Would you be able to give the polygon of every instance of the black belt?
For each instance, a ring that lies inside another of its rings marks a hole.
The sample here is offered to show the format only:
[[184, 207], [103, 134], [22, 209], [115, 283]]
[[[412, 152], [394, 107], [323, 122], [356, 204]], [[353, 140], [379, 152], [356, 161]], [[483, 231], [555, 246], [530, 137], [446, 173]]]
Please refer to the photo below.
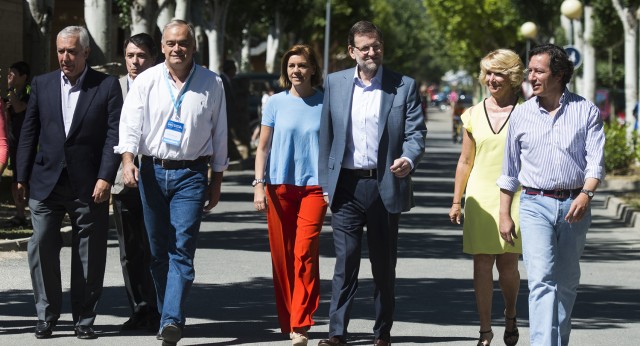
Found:
[[177, 169], [181, 169], [188, 168], [199, 165], [208, 163], [211, 157], [207, 156], [201, 156], [194, 160], [176, 160], [160, 159], [155, 157], [147, 156], [143, 156], [143, 161], [145, 160], [147, 161], [152, 160], [153, 164], [161, 166], [164, 169], [172, 170]]
[[546, 190], [538, 189], [527, 187], [523, 187], [523, 193], [530, 195], [541, 195], [552, 198], [559, 199], [573, 198], [579, 195], [582, 191], [582, 187], [574, 189], [568, 189]]
[[376, 178], [377, 176], [377, 170], [375, 169], [349, 169], [343, 168], [341, 171], [346, 174], [347, 174], [360, 178]]

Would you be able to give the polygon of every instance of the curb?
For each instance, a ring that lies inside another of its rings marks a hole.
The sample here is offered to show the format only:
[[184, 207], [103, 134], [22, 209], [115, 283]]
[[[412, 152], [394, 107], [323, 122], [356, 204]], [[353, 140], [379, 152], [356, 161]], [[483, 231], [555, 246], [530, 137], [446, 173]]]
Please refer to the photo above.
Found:
[[[30, 237], [26, 238], [14, 239], [4, 240], [0, 240], [0, 252], [22, 251], [26, 251], [28, 243]], [[71, 245], [72, 232], [71, 234], [72, 226], [66, 226], [61, 228], [60, 232], [63, 242], [64, 248]]]
[[617, 197], [613, 196], [609, 196], [604, 200], [605, 209], [610, 212], [614, 213], [617, 219], [621, 220], [626, 226], [633, 228], [638, 231], [640, 231], [640, 222], [638, 221], [640, 217], [640, 211], [625, 204], [623, 200]]

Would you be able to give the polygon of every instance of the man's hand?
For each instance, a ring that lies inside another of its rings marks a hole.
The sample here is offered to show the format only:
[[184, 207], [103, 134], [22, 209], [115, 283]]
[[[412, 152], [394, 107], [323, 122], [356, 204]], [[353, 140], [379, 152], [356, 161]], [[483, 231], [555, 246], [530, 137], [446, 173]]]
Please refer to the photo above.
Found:
[[125, 186], [134, 188], [138, 186], [139, 172], [138, 168], [135, 166], [132, 153], [126, 152], [122, 154], [122, 163], [123, 167], [122, 174], [122, 178]]
[[27, 185], [22, 183], [18, 182], [16, 186], [16, 196], [19, 201], [26, 202], [28, 195], [28, 190]]
[[98, 204], [109, 200], [110, 196], [110, 194], [111, 184], [108, 182], [102, 179], [98, 179], [94, 188], [94, 190], [92, 196], [94, 199], [94, 203]]
[[590, 201], [589, 197], [585, 193], [580, 193], [573, 201], [567, 214], [564, 219], [568, 222], [572, 223], [580, 221], [585, 215], [589, 207]]
[[399, 178], [403, 178], [410, 174], [411, 170], [411, 164], [404, 158], [399, 158], [395, 160], [394, 160], [393, 164], [390, 168], [390, 170], [395, 176]]
[[505, 215], [501, 214], [499, 218], [499, 230], [501, 238], [507, 243], [513, 246], [515, 245], [513, 239], [518, 239], [515, 229], [515, 223], [510, 215]]
[[207, 212], [211, 210], [218, 204], [221, 194], [222, 172], [213, 172], [211, 182], [207, 188], [206, 192], [208, 199], [205, 205], [203, 211]]

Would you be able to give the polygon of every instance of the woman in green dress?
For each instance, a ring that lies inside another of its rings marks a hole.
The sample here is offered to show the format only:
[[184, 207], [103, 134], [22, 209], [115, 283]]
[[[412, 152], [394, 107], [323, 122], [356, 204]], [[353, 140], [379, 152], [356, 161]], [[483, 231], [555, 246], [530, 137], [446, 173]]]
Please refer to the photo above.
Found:
[[[493, 290], [493, 267], [495, 262], [499, 275], [499, 282], [505, 303], [505, 330], [503, 339], [507, 346], [516, 345], [519, 337], [516, 319], [516, 303], [520, 282], [518, 267], [518, 259], [522, 251], [519, 236], [519, 227], [514, 231], [512, 243], [507, 243], [501, 238], [499, 230], [499, 189], [495, 183], [501, 173], [504, 149], [509, 118], [518, 101], [520, 86], [524, 78], [524, 66], [517, 54], [510, 50], [500, 49], [487, 54], [480, 62], [481, 71], [478, 80], [488, 88], [490, 97], [468, 109], [462, 116], [464, 131], [462, 149], [456, 170], [454, 196], [449, 215], [452, 223], [460, 225], [462, 211], [461, 206], [462, 196], [466, 195], [464, 206], [463, 251], [473, 255], [474, 271], [474, 287], [480, 323], [480, 335], [477, 346], [489, 345], [493, 337], [491, 326], [491, 310]], [[517, 219], [518, 211], [518, 203], [513, 203], [512, 215]]]

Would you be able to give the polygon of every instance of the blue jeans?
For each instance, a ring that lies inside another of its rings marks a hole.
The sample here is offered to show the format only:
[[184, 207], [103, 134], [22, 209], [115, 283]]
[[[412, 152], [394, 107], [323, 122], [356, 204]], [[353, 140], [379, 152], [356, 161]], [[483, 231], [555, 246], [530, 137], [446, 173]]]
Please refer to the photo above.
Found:
[[207, 164], [202, 164], [190, 168], [169, 170], [144, 159], [141, 165], [139, 186], [143, 204], [144, 219], [150, 244], [151, 258], [151, 272], [156, 290], [158, 311], [161, 315], [160, 328], [174, 322], [182, 328], [185, 324], [184, 306], [188, 292], [193, 282], [195, 274], [193, 263], [204, 204], [207, 184]]
[[520, 210], [520, 221], [523, 249], [523, 257], [528, 276], [530, 332], [530, 344], [547, 346], [568, 345], [571, 328], [571, 315], [577, 292], [580, 276], [580, 266], [579, 261], [585, 246], [587, 232], [591, 222], [591, 210], [587, 209], [585, 215], [579, 222], [569, 223], [564, 219], [574, 199], [570, 198], [562, 200], [536, 195], [527, 195], [523, 193], [521, 197]]

